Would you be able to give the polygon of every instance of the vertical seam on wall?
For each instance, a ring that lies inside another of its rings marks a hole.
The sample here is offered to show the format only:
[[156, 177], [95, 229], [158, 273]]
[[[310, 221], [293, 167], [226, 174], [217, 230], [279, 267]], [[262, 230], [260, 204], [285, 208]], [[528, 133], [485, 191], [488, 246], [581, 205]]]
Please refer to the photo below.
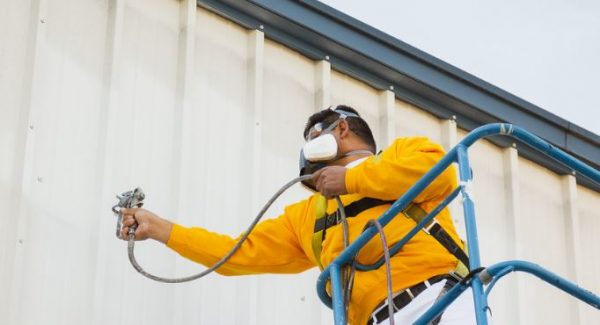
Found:
[[[524, 239], [517, 221], [520, 217], [520, 192], [518, 162], [518, 153], [517, 149], [513, 147], [504, 149], [504, 157], [503, 162], [505, 173], [504, 177], [505, 187], [505, 196], [507, 199], [507, 218], [509, 225], [507, 229], [509, 233], [506, 243], [510, 255], [514, 256], [516, 259], [521, 258], [523, 254], [520, 242]], [[522, 291], [519, 289], [525, 281], [521, 274], [517, 274], [515, 279], [512, 283], [513, 286], [510, 291], [514, 292], [513, 298], [510, 302], [512, 308], [509, 309], [516, 311], [512, 315], [513, 319], [508, 323], [524, 324], [523, 312], [520, 307], [521, 295]]]
[[[582, 284], [581, 275], [579, 271], [581, 268], [581, 252], [579, 227], [580, 223], [577, 207], [577, 185], [575, 175], [565, 175], [562, 180], [563, 196], [565, 199], [565, 205], [564, 209], [565, 217], [565, 235], [567, 242], [567, 254], [569, 255], [568, 268], [569, 275], [574, 279], [577, 284]], [[584, 313], [584, 303], [575, 299], [571, 299], [572, 306], [571, 306], [572, 319], [574, 324], [579, 324]]]
[[382, 131], [378, 140], [379, 143], [378, 148], [380, 149], [387, 148], [393, 142], [396, 137], [395, 126], [395, 95], [392, 91], [388, 90], [380, 91], [379, 102], [379, 127]]
[[[181, 171], [184, 167], [183, 155], [185, 139], [189, 138], [188, 130], [190, 129], [186, 122], [185, 116], [190, 113], [193, 106], [192, 90], [194, 71], [195, 35], [197, 8], [197, 4], [196, 0], [186, 0], [180, 2], [180, 9], [179, 22], [177, 74], [176, 96], [175, 115], [173, 121], [173, 142], [172, 155], [173, 159], [172, 164], [173, 168], [172, 189], [172, 196], [174, 203], [172, 212], [174, 217], [177, 219], [183, 209], [184, 201], [180, 193], [185, 193], [184, 189], [185, 185]], [[174, 324], [178, 324], [183, 322], [183, 310], [176, 306], [183, 306], [183, 287], [177, 286], [175, 290], [173, 302], [173, 312], [172, 319]], [[178, 268], [178, 259], [173, 255], [173, 271], [175, 272]]]
[[[440, 135], [441, 139], [441, 144], [445, 151], [448, 152], [458, 143], [458, 134], [456, 121], [453, 119], [449, 119], [442, 122]], [[459, 217], [463, 215], [462, 205], [455, 199], [450, 203], [448, 207], [451, 215], [456, 227], [457, 232], [459, 233], [461, 238], [466, 238], [464, 223], [462, 219]], [[456, 179], [459, 179], [458, 167], [456, 170], [455, 168], [456, 175]], [[454, 162], [453, 165], [457, 165]]]
[[[331, 63], [326, 60], [321, 60], [316, 62], [315, 69], [315, 106], [314, 111], [317, 112], [331, 106]], [[324, 322], [325, 317], [330, 316], [328, 312], [323, 313], [320, 306], [320, 302], [317, 298], [313, 304], [319, 314], [318, 317], [320, 323]]]
[[441, 138], [441, 143], [443, 147], [446, 152], [450, 151], [458, 143], [457, 138], [458, 138], [457, 133], [457, 126], [456, 121], [452, 119], [448, 119], [442, 123]]
[[[103, 93], [101, 107], [101, 112], [99, 117], [100, 127], [98, 133], [99, 137], [98, 142], [99, 151], [98, 156], [101, 162], [98, 168], [95, 181], [101, 199], [98, 203], [97, 210], [99, 215], [96, 224], [99, 231], [104, 228], [98, 225], [106, 223], [102, 221], [106, 216], [103, 212], [101, 204], [115, 193], [108, 193], [108, 181], [105, 177], [110, 163], [108, 154], [109, 150], [109, 145], [116, 135], [116, 132], [112, 132], [110, 123], [111, 117], [115, 112], [115, 103], [118, 93], [117, 69], [123, 24], [124, 0], [113, 0], [109, 2], [109, 9], [107, 23], [107, 33], [106, 37], [108, 40], [105, 50], [105, 61], [103, 81]], [[105, 268], [98, 269], [98, 265], [106, 259], [107, 253], [104, 246], [97, 244], [102, 241], [93, 241], [97, 251], [96, 261], [96, 265], [93, 269], [95, 273], [92, 277], [95, 281], [91, 304], [92, 322], [100, 318], [99, 315], [103, 314], [103, 308], [98, 304], [103, 301], [104, 289], [103, 281], [106, 277]]]
[[[263, 93], [264, 51], [264, 36], [263, 32], [256, 30], [249, 31], [249, 41], [248, 45], [249, 57], [248, 74], [249, 82], [248, 84], [250, 109], [253, 117], [252, 126], [252, 154], [251, 201], [252, 213], [257, 213], [259, 209], [260, 178], [261, 170], [260, 166], [261, 160], [262, 130], [262, 117]], [[257, 299], [251, 299], [250, 314], [249, 324], [253, 325], [257, 324], [258, 316], [256, 312], [257, 308]], [[253, 279], [251, 286], [251, 292], [258, 293], [258, 279]]]
[[316, 81], [315, 108], [315, 112], [325, 109], [331, 105], [331, 66], [330, 62], [325, 60], [317, 61], [316, 68]]

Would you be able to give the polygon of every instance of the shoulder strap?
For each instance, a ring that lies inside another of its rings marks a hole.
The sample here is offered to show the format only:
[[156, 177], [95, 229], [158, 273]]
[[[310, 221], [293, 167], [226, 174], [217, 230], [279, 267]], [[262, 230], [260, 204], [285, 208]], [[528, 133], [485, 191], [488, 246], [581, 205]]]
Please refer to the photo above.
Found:
[[[327, 229], [336, 225], [342, 221], [337, 209], [334, 213], [328, 214], [324, 213], [322, 208], [317, 208], [317, 212], [312, 242], [313, 253], [320, 268], [324, 269], [320, 262], [320, 258], [322, 249], [322, 244], [325, 238]], [[346, 218], [351, 218], [356, 216], [364, 211], [377, 206], [393, 203], [395, 201], [387, 201], [371, 198], [363, 198], [355, 201], [344, 207]], [[317, 202], [317, 204], [321, 203], [322, 202]]]

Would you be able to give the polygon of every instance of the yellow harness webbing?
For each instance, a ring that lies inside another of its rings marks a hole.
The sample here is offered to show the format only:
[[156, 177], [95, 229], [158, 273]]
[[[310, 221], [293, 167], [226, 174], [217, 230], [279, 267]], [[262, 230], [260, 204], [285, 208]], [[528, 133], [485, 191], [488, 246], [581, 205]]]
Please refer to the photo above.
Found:
[[[326, 211], [327, 205], [327, 201], [324, 196], [319, 196], [315, 205], [316, 212], [315, 223], [315, 229], [312, 240], [312, 247], [314, 256], [321, 271], [323, 267], [321, 260], [322, 244], [325, 238], [326, 230], [330, 227], [339, 224], [339, 220], [334, 219], [337, 215], [337, 209], [335, 213], [328, 215]], [[384, 201], [367, 198], [362, 199], [354, 202], [343, 208], [349, 208], [353, 211], [346, 211], [346, 218], [353, 217], [373, 207], [392, 203], [395, 201]], [[420, 220], [427, 215], [426, 211], [416, 204], [411, 203], [401, 212], [414, 220]], [[353, 210], [350, 206], [354, 206]]]
[[[312, 247], [315, 258], [320, 269], [324, 269], [321, 260], [322, 244], [325, 238], [326, 230], [342, 221], [338, 219], [338, 211], [328, 215], [326, 211], [327, 205], [327, 201], [324, 196], [319, 196], [315, 206], [316, 211], [315, 226], [312, 241]], [[459, 260], [453, 273], [463, 277], [468, 271], [468, 257], [464, 250], [461, 249], [435, 219], [421, 229], [432, 236], [453, 255]], [[369, 198], [364, 198], [351, 203], [347, 206], [344, 206], [347, 218], [354, 217], [363, 212], [374, 207], [392, 203], [395, 201], [385, 201]], [[402, 212], [405, 216], [412, 219], [416, 223], [418, 223], [429, 214], [417, 204], [411, 202]]]

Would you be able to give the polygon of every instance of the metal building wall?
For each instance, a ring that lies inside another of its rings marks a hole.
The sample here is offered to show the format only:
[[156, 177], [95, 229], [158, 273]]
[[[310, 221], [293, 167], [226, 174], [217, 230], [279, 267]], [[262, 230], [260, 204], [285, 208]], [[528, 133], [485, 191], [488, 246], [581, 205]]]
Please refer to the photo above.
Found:
[[[315, 62], [263, 37], [262, 32], [248, 30], [197, 7], [195, 1], [153, 0], [6, 0], [0, 20], [0, 207], [0, 324], [172, 324], [331, 324], [331, 312], [321, 305], [315, 293], [316, 270], [293, 276], [269, 275], [228, 278], [215, 275], [186, 285], [157, 284], [136, 274], [126, 259], [125, 243], [114, 238], [114, 220], [109, 210], [116, 193], [141, 185], [147, 193], [147, 207], [184, 225], [198, 225], [233, 235], [242, 232], [264, 201], [282, 184], [297, 174], [297, 155], [302, 142], [300, 132], [308, 114], [335, 102], [357, 106], [370, 124], [381, 147], [399, 136], [425, 135], [449, 148], [466, 134], [452, 121], [442, 121], [396, 98], [392, 92], [378, 90], [334, 70], [326, 60]], [[596, 293], [600, 292], [600, 257], [597, 241], [600, 235], [600, 194], [576, 184], [573, 176], [559, 176], [517, 156], [517, 149], [502, 149], [483, 141], [471, 149], [475, 177], [474, 190], [484, 265], [514, 257], [532, 260], [584, 285]], [[600, 314], [586, 305], [573, 303], [566, 295], [528, 276], [512, 276], [499, 284], [491, 296], [496, 324], [531, 324], [598, 323]], [[167, 276], [184, 275], [203, 269], [155, 243], [143, 242], [136, 247], [140, 262], [150, 271]], [[285, 205], [308, 194], [297, 187], [277, 202], [267, 217], [274, 217]], [[460, 226], [460, 205], [451, 207]]]

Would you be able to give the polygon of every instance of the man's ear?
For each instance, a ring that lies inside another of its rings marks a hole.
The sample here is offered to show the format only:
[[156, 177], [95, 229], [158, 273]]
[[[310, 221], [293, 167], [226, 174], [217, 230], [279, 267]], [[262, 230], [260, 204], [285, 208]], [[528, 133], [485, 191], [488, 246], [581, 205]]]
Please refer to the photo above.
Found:
[[340, 139], [343, 139], [349, 136], [350, 134], [350, 129], [347, 120], [343, 119], [342, 119], [339, 124], [340, 135]]

